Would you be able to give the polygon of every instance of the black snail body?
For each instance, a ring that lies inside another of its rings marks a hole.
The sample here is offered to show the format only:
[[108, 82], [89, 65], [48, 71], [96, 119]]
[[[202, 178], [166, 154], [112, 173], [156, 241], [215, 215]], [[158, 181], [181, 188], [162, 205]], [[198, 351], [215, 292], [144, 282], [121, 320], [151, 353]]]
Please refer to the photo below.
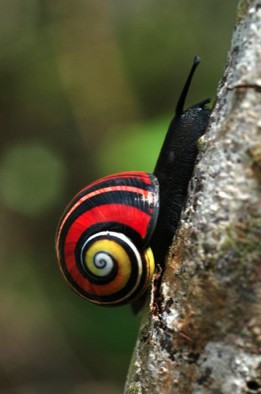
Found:
[[62, 272], [69, 285], [81, 296], [98, 305], [121, 305], [127, 303], [136, 303], [146, 291], [150, 285], [155, 265], [154, 260], [159, 264], [163, 265], [165, 257], [179, 223], [181, 212], [186, 199], [188, 184], [191, 178], [197, 154], [197, 141], [205, 132], [211, 111], [204, 106], [209, 100], [205, 100], [183, 111], [184, 104], [194, 72], [201, 59], [196, 57], [176, 108], [176, 114], [170, 125], [153, 174], [142, 172], [128, 172], [116, 174], [102, 178], [86, 187], [75, 196], [62, 215], [56, 234], [56, 249], [58, 261]]

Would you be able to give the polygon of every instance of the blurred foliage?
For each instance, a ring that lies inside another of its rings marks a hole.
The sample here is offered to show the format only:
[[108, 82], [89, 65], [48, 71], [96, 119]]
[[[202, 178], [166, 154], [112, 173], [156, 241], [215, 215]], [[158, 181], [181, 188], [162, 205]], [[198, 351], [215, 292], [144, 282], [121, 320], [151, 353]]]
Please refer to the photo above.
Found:
[[0, 393], [121, 393], [140, 320], [133, 316], [128, 306], [114, 309], [108, 309], [90, 305], [68, 289], [59, 273], [54, 252], [54, 235], [59, 216], [72, 195], [92, 179], [111, 172], [127, 170], [152, 170], [169, 122], [174, 112], [175, 104], [194, 56], [198, 54], [202, 59], [188, 99], [188, 105], [209, 97], [215, 98], [216, 85], [222, 73], [235, 17], [236, 1], [221, 0], [214, 5], [208, 0], [197, 2], [190, 0], [167, 0], [163, 3], [158, 0], [103, 0], [99, 2], [88, 0], [61, 0], [57, 2], [46, 0], [0, 1], [0, 112], [1, 126], [0, 189], [1, 237], [0, 262], [1, 266]]
[[42, 144], [14, 144], [4, 152], [0, 169], [0, 176], [1, 180], [0, 187], [0, 191], [2, 199], [6, 206], [16, 211], [29, 216], [34, 216], [40, 214], [62, 196], [64, 189], [64, 185], [66, 176], [64, 164], [48, 149]]

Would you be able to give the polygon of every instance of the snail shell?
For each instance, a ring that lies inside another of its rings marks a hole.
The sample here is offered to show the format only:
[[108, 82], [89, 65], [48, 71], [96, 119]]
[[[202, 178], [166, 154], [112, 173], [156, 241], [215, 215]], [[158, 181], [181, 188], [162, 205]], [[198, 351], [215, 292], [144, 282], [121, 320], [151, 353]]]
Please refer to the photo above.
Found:
[[67, 282], [81, 296], [96, 304], [105, 305], [119, 305], [134, 301], [140, 297], [150, 285], [155, 266], [153, 254], [149, 244], [157, 222], [159, 211], [159, 187], [157, 179], [153, 174], [142, 172], [122, 172], [99, 179], [83, 189], [74, 197], [63, 213], [58, 226], [56, 237], [56, 251], [60, 268]]

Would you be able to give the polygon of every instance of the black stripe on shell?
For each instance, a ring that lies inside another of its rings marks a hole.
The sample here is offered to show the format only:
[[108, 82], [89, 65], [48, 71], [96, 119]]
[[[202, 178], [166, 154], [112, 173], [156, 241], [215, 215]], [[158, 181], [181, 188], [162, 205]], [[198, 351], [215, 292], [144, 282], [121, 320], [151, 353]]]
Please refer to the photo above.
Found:
[[[60, 236], [59, 244], [63, 245], [68, 231], [71, 226], [76, 219], [81, 215], [94, 207], [110, 204], [109, 203], [126, 205], [126, 210], [128, 206], [132, 206], [146, 213], [152, 217], [151, 222], [149, 226], [154, 228], [157, 220], [157, 215], [153, 215], [154, 211], [151, 212], [151, 208], [147, 202], [143, 197], [141, 190], [141, 193], [125, 191], [116, 191], [112, 192], [107, 192], [101, 193], [86, 200], [79, 204], [76, 209], [73, 210], [70, 215], [65, 222], [62, 228]], [[124, 232], [124, 226], [119, 222], [118, 226], [114, 223], [113, 228], [109, 227], [107, 229], [113, 231], [117, 231]], [[144, 243], [144, 247], [149, 242], [149, 238], [145, 238]], [[105, 231], [107, 222], [104, 222], [106, 226], [102, 226]], [[67, 215], [68, 210], [64, 213], [63, 217]], [[153, 231], [149, 228], [147, 232], [149, 233]], [[136, 247], [142, 246], [139, 242]], [[89, 191], [86, 191], [86, 194], [89, 194]], [[137, 239], [138, 243], [141, 239]]]
[[74, 197], [66, 208], [65, 213], [64, 211], [63, 218], [70, 209], [71, 209], [76, 202], [87, 194], [97, 191], [103, 188], [107, 188], [111, 186], [129, 186], [138, 188], [142, 190], [152, 191], [158, 183], [156, 178], [153, 174], [145, 173], [149, 176], [151, 183], [149, 184], [144, 182], [138, 177], [134, 175], [129, 178], [119, 173], [114, 175], [116, 176], [108, 179], [101, 178], [99, 182], [99, 179], [94, 185], [90, 185], [84, 188], [77, 194]]

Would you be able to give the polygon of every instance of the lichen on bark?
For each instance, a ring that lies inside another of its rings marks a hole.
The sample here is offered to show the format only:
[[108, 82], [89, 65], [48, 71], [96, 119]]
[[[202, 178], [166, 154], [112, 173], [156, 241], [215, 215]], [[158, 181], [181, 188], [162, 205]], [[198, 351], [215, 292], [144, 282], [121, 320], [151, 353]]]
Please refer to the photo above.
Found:
[[157, 292], [153, 288], [150, 304], [145, 310], [125, 389], [125, 393], [198, 393], [256, 393], [261, 391], [261, 357], [260, 353], [261, 337], [260, 288], [261, 258], [261, 108], [261, 5], [257, 0], [244, 2], [244, 13], [242, 13], [242, 0], [239, 7], [240, 17], [235, 28], [224, 74], [218, 88], [217, 99], [212, 113], [210, 126], [206, 135], [190, 187], [190, 192], [179, 230], [176, 235]]

